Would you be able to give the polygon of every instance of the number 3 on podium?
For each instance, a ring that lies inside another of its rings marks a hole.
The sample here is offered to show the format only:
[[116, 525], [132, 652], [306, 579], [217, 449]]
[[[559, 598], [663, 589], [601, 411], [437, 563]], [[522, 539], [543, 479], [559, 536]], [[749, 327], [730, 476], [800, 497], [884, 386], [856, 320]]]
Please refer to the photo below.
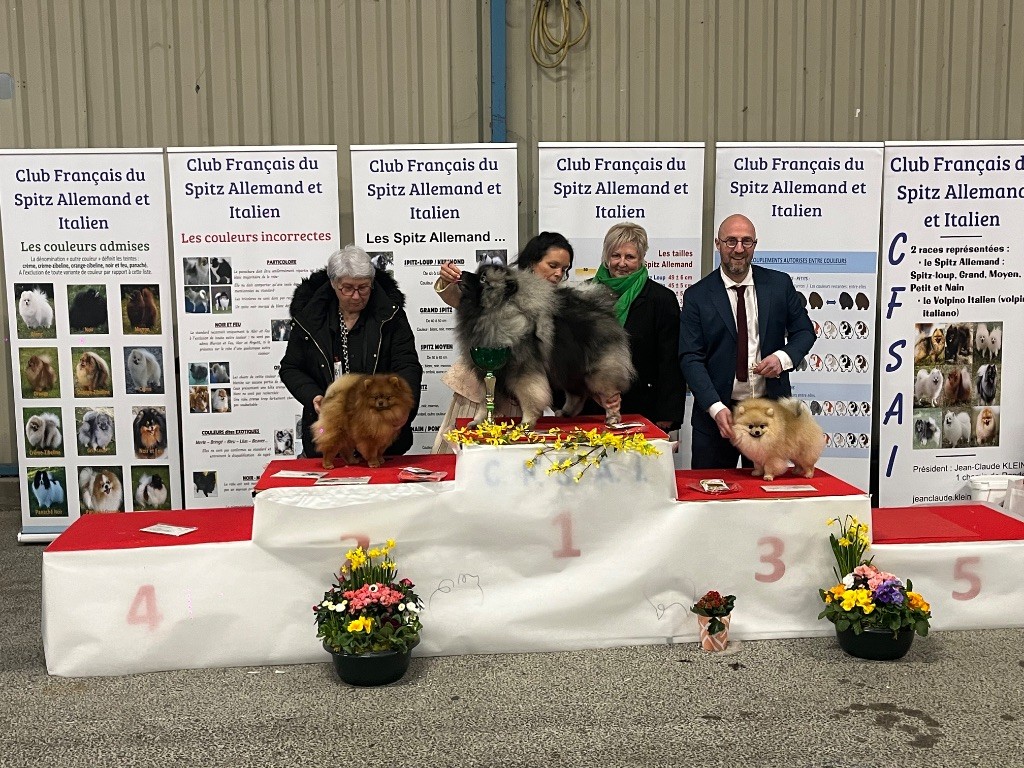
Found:
[[759, 539], [757, 543], [758, 547], [767, 547], [768, 551], [760, 556], [759, 561], [771, 566], [771, 571], [767, 573], [755, 573], [754, 577], [756, 581], [763, 583], [772, 583], [781, 579], [785, 573], [786, 569], [785, 563], [781, 559], [785, 549], [783, 540], [774, 536], [767, 536]]

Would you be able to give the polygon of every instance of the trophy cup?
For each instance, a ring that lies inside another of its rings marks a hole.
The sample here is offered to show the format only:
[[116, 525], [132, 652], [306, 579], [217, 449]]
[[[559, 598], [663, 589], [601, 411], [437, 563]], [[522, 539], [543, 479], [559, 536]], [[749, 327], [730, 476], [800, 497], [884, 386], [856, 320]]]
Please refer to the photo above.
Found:
[[486, 398], [487, 415], [485, 421], [489, 423], [495, 423], [493, 418], [495, 394], [495, 372], [503, 367], [508, 360], [510, 353], [510, 347], [474, 347], [470, 349], [472, 359], [476, 366], [485, 372], [484, 379]]

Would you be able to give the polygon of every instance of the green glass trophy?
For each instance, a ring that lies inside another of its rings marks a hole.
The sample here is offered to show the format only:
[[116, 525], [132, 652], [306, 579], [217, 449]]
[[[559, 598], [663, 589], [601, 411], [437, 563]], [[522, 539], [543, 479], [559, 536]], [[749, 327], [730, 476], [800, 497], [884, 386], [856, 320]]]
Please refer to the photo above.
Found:
[[495, 394], [495, 372], [503, 367], [508, 360], [510, 353], [510, 347], [472, 347], [471, 352], [471, 357], [476, 366], [485, 372], [484, 379], [487, 411], [486, 422], [493, 423], [493, 418]]

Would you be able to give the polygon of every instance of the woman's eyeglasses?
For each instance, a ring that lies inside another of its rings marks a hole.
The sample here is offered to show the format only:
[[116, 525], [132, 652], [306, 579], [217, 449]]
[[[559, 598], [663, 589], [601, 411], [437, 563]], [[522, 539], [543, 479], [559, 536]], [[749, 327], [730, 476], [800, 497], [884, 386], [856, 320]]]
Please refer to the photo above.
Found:
[[339, 286], [335, 286], [340, 293], [344, 296], [350, 296], [357, 294], [364, 296], [369, 294], [373, 284], [368, 284], [356, 286], [349, 284], [343, 284]]

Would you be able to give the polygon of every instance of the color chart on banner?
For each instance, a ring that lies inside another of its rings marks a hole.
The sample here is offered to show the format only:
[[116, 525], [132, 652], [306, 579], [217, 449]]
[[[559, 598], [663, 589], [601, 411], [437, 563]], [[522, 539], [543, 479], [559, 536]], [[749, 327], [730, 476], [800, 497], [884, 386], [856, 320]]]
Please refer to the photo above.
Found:
[[167, 235], [163, 154], [161, 150], [0, 151], [0, 215], [3, 225], [7, 298], [11, 308], [9, 334], [22, 492], [22, 541], [52, 539], [81, 514], [181, 508], [181, 484]]
[[715, 227], [730, 213], [743, 213], [753, 221], [758, 235], [754, 264], [788, 273], [806, 304], [817, 338], [810, 354], [791, 376], [794, 396], [803, 400], [825, 432], [828, 443], [818, 466], [856, 486], [868, 491], [870, 478], [877, 277], [883, 145], [879, 143], [773, 144], [721, 143], [717, 148]]
[[575, 256], [571, 279], [580, 280], [593, 277], [601, 263], [603, 238], [612, 225], [630, 220], [646, 229], [649, 243], [646, 259], [650, 277], [672, 289], [681, 300], [684, 290], [700, 277], [700, 252], [703, 200], [704, 143], [569, 143], [539, 142], [538, 229], [562, 233], [573, 245]]
[[429, 452], [452, 397], [452, 391], [440, 381], [456, 357], [453, 310], [441, 300], [433, 288], [441, 266], [448, 261], [473, 272], [482, 261], [512, 262], [518, 250], [518, 201], [516, 144], [438, 145], [351, 146], [355, 242], [365, 248], [379, 267], [392, 273], [406, 298], [406, 311], [418, 346], [424, 375], [419, 410], [412, 427], [414, 434], [412, 453]]
[[954, 501], [971, 498], [970, 478], [981, 475], [1024, 475], [1020, 436], [1024, 423], [1020, 404], [1024, 385], [1016, 373], [1024, 363], [1024, 347], [1018, 342], [1024, 332], [1024, 217], [1024, 144], [1018, 142], [893, 143], [886, 143], [883, 247], [880, 403], [881, 414], [880, 501], [885, 506]]
[[185, 503], [188, 508], [252, 505], [252, 488], [265, 465], [273, 458], [294, 457], [301, 448], [300, 405], [283, 386], [277, 371], [291, 331], [289, 305], [297, 283], [325, 265], [330, 254], [339, 248], [336, 147], [328, 146], [302, 147], [173, 148], [168, 150], [176, 290], [173, 300], [177, 307], [185, 479]]

